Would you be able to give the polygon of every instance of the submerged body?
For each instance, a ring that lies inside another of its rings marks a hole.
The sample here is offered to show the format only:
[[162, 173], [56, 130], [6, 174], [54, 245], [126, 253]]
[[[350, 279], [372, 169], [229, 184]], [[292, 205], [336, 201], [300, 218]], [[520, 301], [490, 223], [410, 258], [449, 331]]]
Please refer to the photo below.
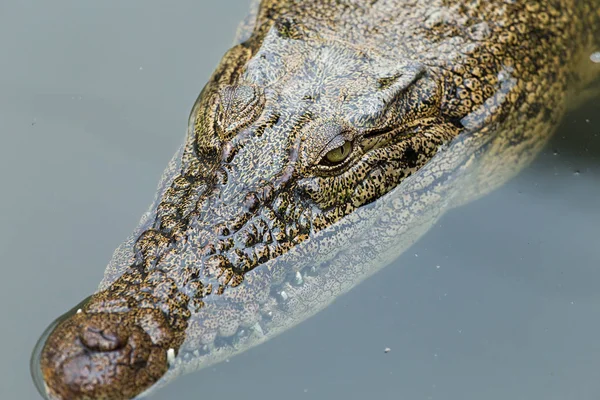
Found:
[[226, 54], [192, 109], [187, 140], [166, 170], [155, 201], [132, 236], [116, 252], [96, 293], [50, 328], [36, 351], [34, 363], [49, 399], [127, 399], [146, 393], [184, 372], [196, 370], [257, 345], [314, 314], [406, 250], [444, 211], [499, 186], [530, 161], [547, 139], [574, 95], [600, 73], [588, 55], [600, 49], [600, 5], [597, 0], [477, 1], [343, 0], [266, 0], [254, 6], [248, 19], [239, 30], [236, 45]]

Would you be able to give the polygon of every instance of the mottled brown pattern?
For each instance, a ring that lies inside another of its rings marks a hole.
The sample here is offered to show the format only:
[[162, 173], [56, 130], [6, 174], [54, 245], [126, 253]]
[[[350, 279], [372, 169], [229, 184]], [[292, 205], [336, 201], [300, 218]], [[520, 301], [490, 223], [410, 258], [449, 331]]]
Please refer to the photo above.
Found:
[[117, 249], [97, 293], [53, 331], [38, 357], [50, 397], [58, 399], [127, 399], [169, 381], [173, 376], [209, 365], [260, 343], [309, 317], [396, 257], [430, 227], [446, 209], [470, 200], [502, 183], [530, 161], [544, 143], [574, 95], [600, 72], [588, 56], [600, 46], [600, 6], [596, 0], [467, 1], [449, 0], [279, 0], [263, 0], [240, 27], [234, 47], [227, 52], [192, 109], [187, 140], [166, 170], [154, 204], [132, 237]]

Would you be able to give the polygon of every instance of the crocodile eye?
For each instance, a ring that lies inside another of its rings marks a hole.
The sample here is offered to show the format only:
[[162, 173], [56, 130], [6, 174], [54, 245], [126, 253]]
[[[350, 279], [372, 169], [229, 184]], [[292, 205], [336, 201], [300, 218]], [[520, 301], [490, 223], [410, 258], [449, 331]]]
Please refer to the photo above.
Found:
[[352, 151], [352, 142], [348, 141], [344, 141], [342, 145], [331, 150], [326, 153], [321, 163], [322, 164], [334, 165], [339, 164], [346, 160]]

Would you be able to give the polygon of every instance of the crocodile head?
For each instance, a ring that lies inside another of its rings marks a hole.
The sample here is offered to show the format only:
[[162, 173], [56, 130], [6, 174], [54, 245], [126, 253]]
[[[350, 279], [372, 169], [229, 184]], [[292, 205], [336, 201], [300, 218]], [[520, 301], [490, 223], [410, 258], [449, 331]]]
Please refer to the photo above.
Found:
[[271, 27], [260, 39], [257, 35], [228, 51], [193, 107], [187, 139], [180, 153], [168, 169], [156, 201], [133, 238], [118, 250], [98, 292], [51, 328], [42, 341], [34, 361], [47, 395], [53, 399], [110, 399], [133, 398], [170, 374], [193, 370], [250, 347], [304, 319], [353, 284], [360, 263], [339, 252], [354, 245], [358, 233], [368, 231], [371, 216], [359, 213], [427, 164], [443, 144], [456, 136], [460, 129], [441, 114], [443, 85], [431, 68], [405, 57], [395, 59], [333, 39], [309, 33], [282, 20]]

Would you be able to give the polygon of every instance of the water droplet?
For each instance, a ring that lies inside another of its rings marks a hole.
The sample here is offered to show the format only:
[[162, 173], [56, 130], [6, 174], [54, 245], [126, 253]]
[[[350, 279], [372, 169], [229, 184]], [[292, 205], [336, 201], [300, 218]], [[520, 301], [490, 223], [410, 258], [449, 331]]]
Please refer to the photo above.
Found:
[[595, 63], [600, 63], [600, 52], [594, 52], [590, 57], [591, 61]]

